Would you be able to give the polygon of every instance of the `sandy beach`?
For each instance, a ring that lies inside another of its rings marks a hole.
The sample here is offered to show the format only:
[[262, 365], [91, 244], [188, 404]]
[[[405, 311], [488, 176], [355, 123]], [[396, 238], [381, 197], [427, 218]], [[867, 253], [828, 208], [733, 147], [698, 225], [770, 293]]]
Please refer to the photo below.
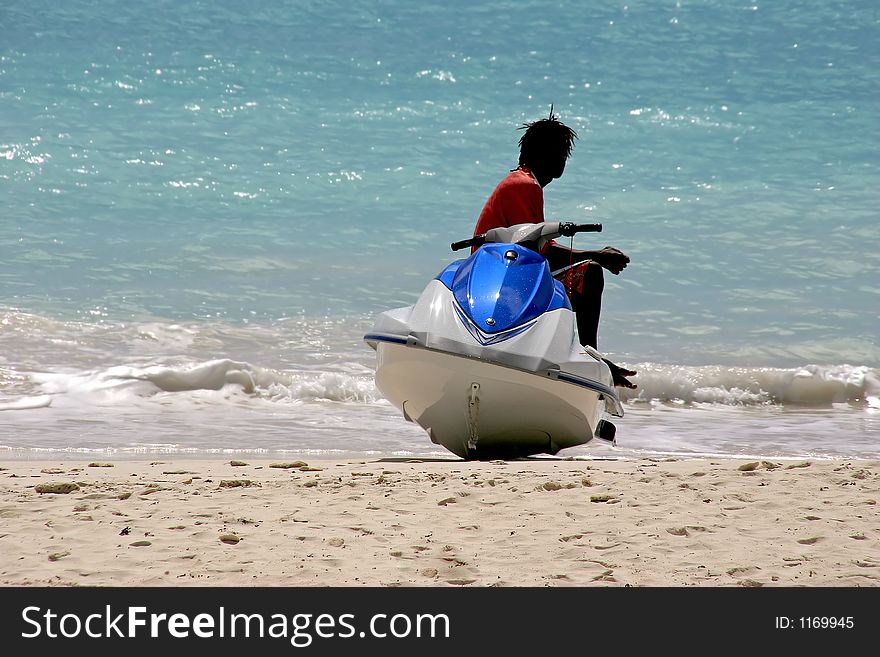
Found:
[[178, 459], [82, 461], [0, 461], [0, 583], [6, 586], [221, 586], [714, 586], [877, 586], [880, 582], [880, 461], [753, 461], [738, 459], [650, 459], [632, 460], [538, 459], [483, 463], [446, 460], [202, 460]]

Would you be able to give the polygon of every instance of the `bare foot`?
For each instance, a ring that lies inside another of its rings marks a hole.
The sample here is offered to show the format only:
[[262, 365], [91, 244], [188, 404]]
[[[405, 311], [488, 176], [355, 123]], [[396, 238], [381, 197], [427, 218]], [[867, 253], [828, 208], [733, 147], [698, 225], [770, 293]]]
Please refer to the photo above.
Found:
[[602, 360], [608, 365], [612, 375], [612, 379], [615, 386], [633, 389], [637, 388], [637, 384], [630, 382], [627, 377], [635, 376], [637, 372], [618, 366], [607, 359]]

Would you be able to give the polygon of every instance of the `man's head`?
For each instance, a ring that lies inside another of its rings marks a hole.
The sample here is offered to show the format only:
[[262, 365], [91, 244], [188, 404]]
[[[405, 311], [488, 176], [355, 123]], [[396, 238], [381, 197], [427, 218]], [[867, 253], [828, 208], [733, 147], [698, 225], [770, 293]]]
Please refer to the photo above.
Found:
[[575, 140], [577, 136], [576, 132], [558, 120], [551, 109], [549, 117], [524, 124], [520, 129], [526, 130], [519, 141], [520, 150], [519, 165], [528, 167], [536, 176], [543, 187], [552, 180], [561, 176], [564, 170], [566, 160], [571, 154]]

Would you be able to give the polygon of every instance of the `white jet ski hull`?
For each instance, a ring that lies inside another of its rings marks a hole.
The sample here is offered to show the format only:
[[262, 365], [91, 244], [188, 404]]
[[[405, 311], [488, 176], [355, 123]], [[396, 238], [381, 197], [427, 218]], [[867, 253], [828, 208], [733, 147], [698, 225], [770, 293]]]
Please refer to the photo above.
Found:
[[605, 409], [604, 395], [584, 386], [477, 359], [393, 342], [378, 342], [376, 386], [407, 418], [423, 427], [434, 442], [463, 458], [506, 458], [542, 453], [555, 454], [561, 449], [585, 444], [591, 440]]
[[561, 449], [585, 444], [594, 438], [604, 413], [622, 417], [623, 410], [613, 386], [610, 370], [599, 353], [574, 341], [574, 314], [566, 308], [546, 313], [527, 326], [511, 330], [509, 337], [485, 334], [463, 320], [451, 292], [437, 280], [430, 283], [414, 306], [386, 311], [379, 316], [372, 332], [364, 338], [377, 351], [376, 387], [408, 419], [423, 427], [433, 442], [466, 459], [513, 458], [542, 453], [556, 454]]

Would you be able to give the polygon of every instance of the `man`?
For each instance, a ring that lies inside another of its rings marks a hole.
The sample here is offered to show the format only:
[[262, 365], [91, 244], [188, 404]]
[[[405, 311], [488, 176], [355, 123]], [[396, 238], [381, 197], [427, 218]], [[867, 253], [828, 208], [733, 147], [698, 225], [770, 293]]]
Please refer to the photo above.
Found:
[[[520, 152], [519, 166], [500, 182], [487, 201], [477, 221], [474, 235], [480, 235], [493, 228], [544, 221], [543, 202], [543, 188], [555, 179], [561, 177], [577, 136], [576, 132], [558, 120], [551, 108], [550, 117], [525, 124], [520, 128], [526, 130], [519, 141]], [[575, 312], [579, 341], [596, 349], [602, 294], [604, 286], [603, 267], [617, 276], [628, 264], [630, 258], [614, 247], [606, 247], [598, 251], [573, 250], [562, 246], [553, 241], [545, 247], [543, 253], [557, 277], [564, 283]], [[605, 359], [611, 371], [615, 385], [628, 388], [638, 387], [627, 379], [637, 373], [618, 366]]]

